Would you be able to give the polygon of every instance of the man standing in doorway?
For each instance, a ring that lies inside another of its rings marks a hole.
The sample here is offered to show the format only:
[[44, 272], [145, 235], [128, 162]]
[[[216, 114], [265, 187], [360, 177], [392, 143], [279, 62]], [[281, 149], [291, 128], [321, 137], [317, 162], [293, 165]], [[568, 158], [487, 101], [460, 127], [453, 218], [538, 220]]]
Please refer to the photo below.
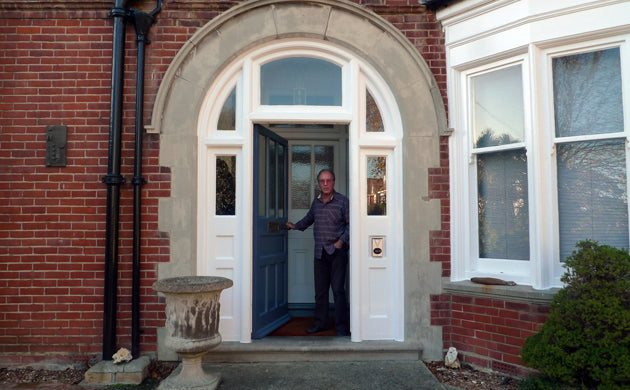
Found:
[[332, 285], [335, 311], [335, 327], [339, 336], [349, 336], [349, 323], [345, 287], [346, 270], [348, 261], [349, 225], [349, 202], [347, 198], [334, 190], [335, 182], [335, 175], [331, 169], [322, 169], [317, 176], [318, 183], [320, 190], [320, 195], [314, 199], [306, 216], [295, 224], [288, 222], [286, 225], [288, 229], [295, 229], [303, 231], [314, 223], [315, 251], [314, 256], [315, 307], [314, 324], [306, 332], [311, 334], [328, 330], [329, 289]]

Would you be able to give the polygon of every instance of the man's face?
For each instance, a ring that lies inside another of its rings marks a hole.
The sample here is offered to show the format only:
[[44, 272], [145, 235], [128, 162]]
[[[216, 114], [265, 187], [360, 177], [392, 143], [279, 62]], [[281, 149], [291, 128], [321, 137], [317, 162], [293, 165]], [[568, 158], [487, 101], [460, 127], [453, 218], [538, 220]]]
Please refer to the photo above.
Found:
[[321, 190], [321, 194], [325, 196], [328, 196], [332, 194], [334, 190], [335, 180], [333, 179], [333, 175], [329, 172], [325, 171], [320, 174], [318, 182], [320, 190]]

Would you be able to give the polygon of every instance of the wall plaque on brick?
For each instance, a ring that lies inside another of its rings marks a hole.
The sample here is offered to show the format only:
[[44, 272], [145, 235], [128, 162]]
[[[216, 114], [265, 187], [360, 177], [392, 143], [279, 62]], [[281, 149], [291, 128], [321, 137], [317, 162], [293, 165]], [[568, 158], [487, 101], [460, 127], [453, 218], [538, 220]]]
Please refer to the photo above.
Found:
[[59, 125], [52, 125], [46, 127], [46, 166], [57, 167], [66, 167], [66, 154], [67, 132], [67, 126]]

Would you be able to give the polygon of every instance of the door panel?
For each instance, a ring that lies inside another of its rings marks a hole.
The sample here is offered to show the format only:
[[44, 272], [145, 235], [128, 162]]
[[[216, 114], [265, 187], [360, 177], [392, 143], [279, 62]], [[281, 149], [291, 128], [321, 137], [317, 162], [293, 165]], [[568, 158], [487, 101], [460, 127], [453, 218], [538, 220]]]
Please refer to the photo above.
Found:
[[284, 227], [286, 223], [287, 197], [288, 188], [287, 183], [287, 152], [288, 144], [286, 140], [262, 126], [256, 125], [254, 129], [254, 174], [253, 225], [253, 295], [252, 338], [262, 338], [289, 320], [288, 309], [288, 292], [287, 281], [288, 260], [287, 231]]

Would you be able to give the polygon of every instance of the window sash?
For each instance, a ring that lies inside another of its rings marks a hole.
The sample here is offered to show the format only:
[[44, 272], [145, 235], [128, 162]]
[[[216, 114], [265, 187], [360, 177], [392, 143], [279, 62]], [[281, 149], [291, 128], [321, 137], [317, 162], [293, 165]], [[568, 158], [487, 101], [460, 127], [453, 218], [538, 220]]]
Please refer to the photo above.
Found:
[[[499, 196], [494, 196], [484, 189], [489, 190], [493, 185], [485, 186], [481, 181], [488, 172], [483, 173], [480, 163], [497, 157], [519, 155], [522, 160], [520, 164], [522, 173], [518, 180], [527, 181], [528, 162], [526, 156], [528, 126], [525, 117], [528, 109], [525, 104], [528, 84], [526, 75], [527, 61], [523, 58], [517, 58], [465, 73], [467, 89], [466, 95], [469, 103], [467, 107], [468, 139], [470, 158], [471, 194], [475, 196], [471, 199], [471, 231], [473, 232], [471, 254], [473, 261], [469, 266], [469, 270], [481, 270], [484, 264], [492, 264], [495, 272], [515, 269], [515, 260], [529, 260], [529, 212], [520, 213], [516, 217], [521, 224], [519, 229], [507, 229], [514, 224], [508, 222], [510, 216], [507, 205], [515, 203], [505, 191]], [[528, 210], [529, 186], [525, 183], [520, 192], [520, 207], [516, 207], [517, 211]], [[514, 187], [515, 166], [510, 172], [495, 173], [494, 181], [500, 176], [503, 183], [512, 181], [510, 187]], [[519, 237], [519, 247], [512, 247], [507, 239], [515, 234]], [[507, 100], [516, 106], [509, 110], [502, 106]], [[496, 126], [483, 133], [482, 128], [484, 124]], [[481, 205], [482, 200], [495, 206], [484, 209]], [[501, 83], [490, 78], [494, 74], [500, 77]], [[485, 136], [487, 142], [479, 142], [481, 136]], [[513, 221], [515, 207], [510, 206]], [[499, 203], [504, 210], [495, 210]], [[493, 95], [493, 91], [497, 91], [498, 100]], [[503, 89], [504, 84], [509, 83], [509, 88]], [[519, 269], [518, 273], [526, 273], [524, 269]], [[494, 170], [500, 169], [498, 165], [494, 164]], [[515, 119], [507, 119], [511, 114]], [[512, 113], [506, 116], [506, 112]]]
[[628, 212], [625, 138], [612, 140], [575, 142], [558, 145], [557, 152], [557, 176], [559, 251], [560, 261], [564, 261], [574, 249], [577, 242], [584, 239], [592, 239], [604, 244], [622, 248], [628, 248]]
[[584, 239], [592, 239], [613, 246], [627, 248], [629, 243], [627, 188], [627, 155], [623, 100], [622, 67], [619, 47], [604, 47], [550, 58], [553, 83], [554, 145], [556, 151], [557, 225], [557, 253], [559, 261], [563, 262], [575, 248], [575, 243]]
[[529, 223], [529, 206], [527, 160], [525, 148], [477, 155], [477, 215], [478, 227], [477, 231], [478, 253], [479, 258], [487, 258], [511, 260], [529, 260], [530, 256]]
[[470, 104], [470, 122], [472, 149], [485, 149], [523, 143], [525, 135], [524, 118], [523, 63], [517, 63], [469, 76]]

